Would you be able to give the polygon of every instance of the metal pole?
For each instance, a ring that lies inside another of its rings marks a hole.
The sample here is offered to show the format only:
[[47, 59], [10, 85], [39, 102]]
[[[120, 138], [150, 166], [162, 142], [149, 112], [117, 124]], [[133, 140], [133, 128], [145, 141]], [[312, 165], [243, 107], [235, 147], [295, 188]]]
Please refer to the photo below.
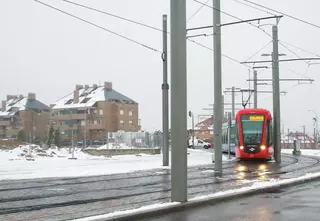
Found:
[[287, 134], [288, 138], [288, 143], [287, 147], [289, 150], [290, 144], [290, 139], [289, 134], [290, 132], [288, 127], [288, 136]]
[[74, 136], [73, 127], [72, 130], [72, 158], [74, 158]]
[[272, 59], [273, 69], [272, 67], [273, 73], [273, 108], [274, 128], [275, 150], [274, 154], [276, 163], [280, 163], [281, 161], [281, 136], [280, 131], [281, 133], [280, 118], [280, 95], [279, 74], [279, 62], [278, 41], [278, 28], [275, 24], [272, 28], [273, 38], [273, 48]]
[[232, 119], [234, 119], [235, 115], [235, 88], [233, 85], [232, 90]]
[[306, 148], [306, 136], [305, 129], [305, 125], [302, 126], [303, 128], [304, 142], [304, 146], [303, 144], [305, 150]]
[[84, 131], [84, 148], [88, 147], [87, 146], [86, 142], [87, 144], [87, 115], [88, 109], [85, 110], [86, 112], [85, 120], [84, 125], [85, 123], [84, 128], [85, 128]]
[[257, 72], [258, 71], [254, 70], [254, 108], [257, 108], [257, 97], [258, 93], [257, 88]]
[[[250, 68], [248, 71], [249, 79], [248, 85], [249, 83], [248, 87], [249, 85], [249, 92], [251, 89], [251, 84], [250, 79], [251, 81], [251, 77]], [[250, 96], [248, 101], [249, 105], [249, 108], [251, 108], [251, 96]]]
[[316, 143], [315, 148], [319, 147], [318, 146], [318, 117], [316, 114]]
[[214, 29], [213, 33], [215, 33], [213, 38], [214, 42], [214, 104], [216, 104], [214, 107], [214, 141], [215, 157], [215, 161], [214, 170], [217, 175], [222, 174], [222, 135], [221, 137], [222, 129], [222, 78], [221, 74], [222, 70], [221, 65], [221, 27], [219, 26], [221, 23], [220, 4], [220, 0], [213, 0], [213, 21]]
[[186, 54], [186, 0], [171, 0], [170, 2], [171, 10], [170, 8], [171, 26], [171, 82], [172, 86], [170, 91], [171, 93], [171, 104], [171, 155], [172, 153], [171, 162], [171, 200], [175, 202], [187, 202], [187, 148], [186, 144], [187, 134], [187, 72], [186, 65], [187, 67]]
[[231, 114], [232, 113], [228, 112], [228, 159], [232, 158], [231, 157], [230, 154], [230, 147], [231, 133], [231, 127], [232, 123]]
[[222, 110], [221, 108], [222, 118], [222, 123], [224, 123], [225, 116], [224, 103], [224, 97], [222, 94], [221, 101], [221, 106]]
[[163, 16], [163, 52], [162, 56], [163, 64], [163, 74], [162, 95], [162, 99], [163, 105], [162, 103], [163, 113], [163, 126], [163, 166], [168, 166], [169, 164], [169, 115], [168, 110], [169, 112], [169, 108], [168, 99], [169, 101], [168, 94], [169, 87], [167, 73], [168, 68], [167, 63], [167, 16], [165, 13]]
[[192, 111], [192, 144], [193, 146], [191, 147], [195, 148], [194, 143], [194, 138], [195, 134], [194, 127], [194, 115]]

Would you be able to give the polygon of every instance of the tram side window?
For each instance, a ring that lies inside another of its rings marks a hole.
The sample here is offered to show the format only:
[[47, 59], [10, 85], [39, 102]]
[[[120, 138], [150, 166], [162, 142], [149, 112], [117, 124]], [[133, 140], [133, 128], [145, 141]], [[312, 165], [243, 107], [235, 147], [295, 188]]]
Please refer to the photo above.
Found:
[[268, 121], [267, 134], [268, 144], [271, 145], [273, 144], [273, 126], [272, 128], [273, 123], [272, 120], [270, 120]]

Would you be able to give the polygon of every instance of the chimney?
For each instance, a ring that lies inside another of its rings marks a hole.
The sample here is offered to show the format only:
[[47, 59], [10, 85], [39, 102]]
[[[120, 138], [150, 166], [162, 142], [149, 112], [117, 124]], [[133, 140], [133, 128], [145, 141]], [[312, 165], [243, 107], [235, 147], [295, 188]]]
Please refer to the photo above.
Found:
[[83, 89], [83, 85], [76, 85], [75, 90], [78, 90]]
[[36, 100], [36, 94], [34, 93], [28, 93], [28, 100]]
[[4, 99], [2, 102], [2, 112], [5, 112], [6, 110], [6, 101]]
[[79, 101], [79, 90], [74, 90], [74, 103], [78, 103]]
[[104, 82], [104, 89], [108, 91], [111, 91], [112, 89], [112, 82]]
[[89, 87], [89, 85], [85, 85], [84, 89], [87, 90]]
[[93, 88], [94, 90], [98, 88], [97, 84], [93, 84]]
[[7, 101], [11, 99], [17, 99], [19, 97], [16, 95], [7, 95]]

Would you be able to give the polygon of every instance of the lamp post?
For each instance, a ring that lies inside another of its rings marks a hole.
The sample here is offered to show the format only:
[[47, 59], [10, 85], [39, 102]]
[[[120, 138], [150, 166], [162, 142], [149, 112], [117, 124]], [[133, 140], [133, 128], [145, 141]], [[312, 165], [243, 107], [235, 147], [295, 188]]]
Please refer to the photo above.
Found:
[[195, 137], [194, 128], [194, 116], [193, 112], [189, 111], [188, 115], [189, 113], [189, 117], [193, 118], [192, 119], [192, 148], [196, 148], [194, 146], [194, 135]]
[[315, 116], [313, 119], [314, 121], [315, 130], [314, 135], [314, 144], [315, 142], [314, 148], [317, 148], [318, 140], [318, 117], [317, 113], [313, 110], [308, 110], [309, 112], [313, 112]]

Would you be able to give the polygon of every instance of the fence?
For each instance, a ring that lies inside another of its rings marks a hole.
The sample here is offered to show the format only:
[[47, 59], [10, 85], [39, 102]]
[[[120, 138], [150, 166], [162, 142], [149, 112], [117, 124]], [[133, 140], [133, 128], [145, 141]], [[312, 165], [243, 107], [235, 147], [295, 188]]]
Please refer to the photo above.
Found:
[[[87, 140], [86, 144], [85, 146], [83, 141], [75, 141], [74, 145], [78, 147], [99, 147], [108, 144], [108, 148], [160, 148], [163, 146], [163, 142], [162, 137], [164, 136], [160, 133], [138, 132], [108, 132], [103, 140]], [[68, 141], [64, 143], [63, 142], [62, 146], [71, 146], [71, 141]]]

